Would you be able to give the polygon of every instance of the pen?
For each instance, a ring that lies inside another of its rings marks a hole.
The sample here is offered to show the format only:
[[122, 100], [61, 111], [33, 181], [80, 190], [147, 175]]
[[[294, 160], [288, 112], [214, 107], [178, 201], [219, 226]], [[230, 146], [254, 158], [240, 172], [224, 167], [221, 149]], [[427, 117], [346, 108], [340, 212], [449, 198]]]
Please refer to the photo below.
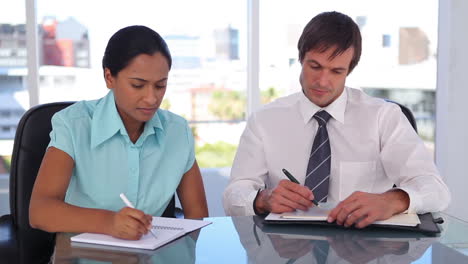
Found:
[[[120, 195], [120, 197], [122, 200], [127, 206], [131, 208], [136, 208], [133, 205], [122, 192]], [[153, 230], [154, 229], [150, 229], [151, 234], [157, 239], [157, 237]]]
[[[286, 175], [289, 180], [297, 184], [300, 184], [298, 180], [290, 173], [285, 169], [283, 168], [282, 170], [285, 175]], [[315, 206], [320, 207], [319, 203], [314, 199], [311, 201]]]

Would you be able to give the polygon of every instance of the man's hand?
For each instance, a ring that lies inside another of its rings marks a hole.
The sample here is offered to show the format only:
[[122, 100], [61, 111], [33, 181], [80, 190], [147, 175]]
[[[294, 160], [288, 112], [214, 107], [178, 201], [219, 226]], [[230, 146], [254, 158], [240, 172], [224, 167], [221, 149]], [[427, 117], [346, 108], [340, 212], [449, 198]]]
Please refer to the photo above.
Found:
[[336, 220], [336, 224], [348, 227], [354, 224], [358, 228], [363, 228], [378, 220], [385, 220], [396, 214], [403, 212], [409, 207], [409, 197], [406, 192], [396, 189], [398, 190], [391, 190], [381, 194], [374, 194], [363, 192], [355, 192], [347, 198], [341, 202], [329, 213], [328, 222], [332, 222]]
[[268, 235], [275, 250], [281, 258], [289, 258], [298, 259], [312, 251], [313, 246], [309, 240], [305, 239], [292, 239], [284, 238], [279, 235]]
[[276, 188], [272, 190], [265, 190], [261, 191], [257, 198], [254, 202], [257, 212], [262, 213], [272, 212], [275, 213], [291, 212], [297, 209], [306, 210], [313, 205], [311, 201], [314, 197], [311, 191], [306, 187], [292, 182], [288, 180], [281, 180]]
[[350, 263], [367, 263], [375, 259], [381, 258], [386, 255], [400, 255], [408, 253], [409, 246], [409, 242], [405, 241], [383, 241], [376, 239], [365, 238], [344, 233], [341, 233], [329, 238], [328, 239], [330, 245], [334, 250], [338, 256]]

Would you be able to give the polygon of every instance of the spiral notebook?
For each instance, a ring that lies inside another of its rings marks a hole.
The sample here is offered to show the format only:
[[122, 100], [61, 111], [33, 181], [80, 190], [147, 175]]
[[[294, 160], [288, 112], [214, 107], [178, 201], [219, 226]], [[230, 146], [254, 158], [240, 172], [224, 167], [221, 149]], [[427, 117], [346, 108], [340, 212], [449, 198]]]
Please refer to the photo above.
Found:
[[129, 240], [119, 239], [108, 235], [91, 233], [84, 233], [71, 237], [71, 242], [83, 243], [87, 243], [112, 246], [144, 249], [153, 250], [166, 244], [188, 233], [208, 225], [212, 223], [208, 221], [185, 219], [158, 217], [153, 217], [152, 227], [156, 234], [156, 238], [150, 233], [146, 234], [139, 240]]

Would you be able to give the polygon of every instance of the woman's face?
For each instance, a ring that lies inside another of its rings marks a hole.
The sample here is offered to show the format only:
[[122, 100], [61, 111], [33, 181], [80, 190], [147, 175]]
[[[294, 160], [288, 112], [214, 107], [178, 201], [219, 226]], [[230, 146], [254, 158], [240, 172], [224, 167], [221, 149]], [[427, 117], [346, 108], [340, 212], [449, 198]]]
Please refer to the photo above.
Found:
[[132, 128], [140, 128], [142, 124], [152, 118], [162, 102], [166, 89], [168, 78], [169, 68], [167, 60], [159, 51], [153, 55], [141, 54], [133, 58], [129, 64], [124, 68], [114, 77], [111, 73], [109, 69], [105, 68], [105, 76], [106, 84], [109, 89], [113, 89], [117, 108], [120, 115], [127, 129]]

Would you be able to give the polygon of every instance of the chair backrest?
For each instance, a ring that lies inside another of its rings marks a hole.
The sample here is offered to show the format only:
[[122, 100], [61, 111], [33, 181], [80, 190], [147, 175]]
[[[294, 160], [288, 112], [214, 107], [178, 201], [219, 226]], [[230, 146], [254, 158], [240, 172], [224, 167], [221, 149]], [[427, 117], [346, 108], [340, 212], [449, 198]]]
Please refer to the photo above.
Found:
[[394, 103], [398, 105], [403, 113], [407, 118], [410, 123], [416, 132], [417, 134], [417, 126], [416, 121], [410, 109], [407, 107], [397, 102], [387, 99], [385, 99], [386, 101]]
[[13, 223], [17, 228], [30, 228], [29, 221], [29, 207], [32, 190], [38, 171], [50, 139], [49, 135], [52, 129], [51, 124], [51, 118], [57, 112], [73, 104], [73, 102], [58, 102], [39, 105], [31, 108], [23, 115], [19, 123], [16, 131], [11, 163], [10, 182], [10, 206]]

